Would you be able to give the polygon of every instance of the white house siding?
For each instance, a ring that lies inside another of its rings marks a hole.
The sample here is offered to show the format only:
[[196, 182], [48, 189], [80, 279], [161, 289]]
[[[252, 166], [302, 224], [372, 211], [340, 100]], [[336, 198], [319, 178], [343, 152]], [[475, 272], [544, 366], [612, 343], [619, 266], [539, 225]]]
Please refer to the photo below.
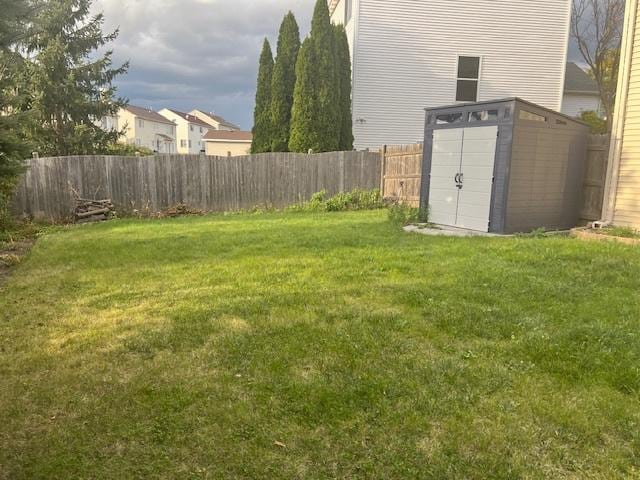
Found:
[[482, 56], [479, 100], [489, 100], [515, 96], [559, 111], [562, 102], [567, 51], [571, 0], [393, 0], [354, 0], [355, 44], [353, 99], [354, 131], [357, 148], [378, 147], [382, 144], [410, 143], [423, 140], [424, 108], [455, 103], [457, 64], [457, 55]]
[[158, 113], [176, 124], [176, 145], [177, 153], [182, 154], [199, 154], [205, 147], [202, 137], [207, 133], [209, 129], [200, 125], [189, 122], [179, 115], [168, 109], [161, 109]]
[[640, 229], [640, 8], [630, 14], [635, 14], [635, 29], [625, 35], [631, 35], [632, 41], [628, 87], [623, 105], [617, 104], [618, 114], [622, 116], [624, 124], [622, 134], [622, 144], [620, 154], [613, 222], [618, 225], [629, 226]]
[[582, 112], [587, 111], [591, 111], [600, 112], [600, 100], [599, 96], [595, 95], [572, 93], [565, 93], [563, 100], [561, 112], [572, 117], [579, 117]]

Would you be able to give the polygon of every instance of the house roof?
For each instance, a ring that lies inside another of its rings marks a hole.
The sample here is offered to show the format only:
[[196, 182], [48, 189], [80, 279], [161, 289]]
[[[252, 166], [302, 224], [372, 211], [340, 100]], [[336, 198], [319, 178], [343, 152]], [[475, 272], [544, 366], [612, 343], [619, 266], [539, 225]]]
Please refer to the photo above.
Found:
[[572, 62], [567, 63], [565, 82], [565, 93], [578, 93], [599, 95], [599, 91], [596, 82], [581, 68], [576, 64]]
[[247, 131], [232, 131], [214, 130], [210, 130], [203, 138], [203, 140], [208, 141], [220, 141], [243, 142], [252, 142], [252, 133]]
[[183, 112], [171, 109], [166, 109], [168, 110], [189, 122], [197, 125], [209, 128], [211, 128], [211, 125], [210, 125], [193, 115]]
[[199, 112], [209, 117], [222, 126], [236, 130], [240, 130], [240, 127], [228, 121], [220, 116], [202, 109], [194, 109], [193, 111]]
[[127, 105], [122, 108], [129, 112], [137, 117], [142, 119], [165, 124], [175, 125], [174, 123], [158, 113], [152, 110], [144, 108], [131, 105]]

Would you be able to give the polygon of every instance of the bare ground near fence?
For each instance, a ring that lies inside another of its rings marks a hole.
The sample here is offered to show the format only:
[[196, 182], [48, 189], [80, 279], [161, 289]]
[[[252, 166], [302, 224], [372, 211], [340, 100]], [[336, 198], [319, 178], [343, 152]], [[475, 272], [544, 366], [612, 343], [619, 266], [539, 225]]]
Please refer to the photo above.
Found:
[[331, 194], [356, 189], [372, 189], [380, 187], [381, 167], [380, 154], [369, 152], [332, 152], [319, 154], [273, 153], [232, 157], [216, 157], [200, 155], [160, 155], [145, 157], [92, 156], [75, 156], [32, 159], [28, 161], [28, 169], [19, 183], [14, 202], [14, 210], [17, 215], [52, 220], [68, 220], [74, 207], [74, 194], [84, 198], [99, 199], [110, 198], [119, 211], [126, 213], [134, 211], [156, 212], [177, 204], [184, 204], [206, 211], [218, 212], [248, 209], [258, 206], [269, 206], [280, 208], [309, 199], [313, 193], [324, 190]]

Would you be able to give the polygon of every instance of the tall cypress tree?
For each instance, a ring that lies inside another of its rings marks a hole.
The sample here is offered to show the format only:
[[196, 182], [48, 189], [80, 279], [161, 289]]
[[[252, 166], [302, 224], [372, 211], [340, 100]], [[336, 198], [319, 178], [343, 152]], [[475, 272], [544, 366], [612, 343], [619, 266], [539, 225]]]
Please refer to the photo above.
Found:
[[284, 18], [280, 28], [277, 50], [277, 55], [273, 72], [272, 87], [272, 123], [273, 127], [272, 140], [272, 150], [277, 152], [288, 151], [292, 105], [293, 105], [293, 96], [296, 80], [296, 63], [300, 46], [300, 39], [299, 28], [293, 13], [289, 12]]
[[339, 149], [344, 151], [353, 150], [353, 145], [352, 102], [351, 95], [352, 90], [351, 79], [351, 62], [348, 41], [345, 29], [343, 25], [334, 25], [334, 30], [336, 45], [336, 63], [338, 72], [339, 84], [339, 110], [340, 121]]
[[271, 151], [272, 127], [271, 104], [271, 87], [274, 64], [272, 52], [270, 45], [267, 39], [265, 38], [260, 56], [254, 115], [253, 138], [251, 153], [261, 153]]
[[126, 100], [115, 97], [116, 90], [111, 83], [115, 78], [127, 71], [128, 64], [112, 68], [112, 50], [100, 55], [98, 51], [117, 38], [118, 31], [102, 34], [103, 14], [91, 15], [92, 0], [56, 0], [43, 3], [44, 7], [34, 20], [33, 36], [29, 39], [28, 50], [35, 55], [30, 67], [28, 91], [33, 122], [31, 129], [34, 141], [40, 153], [46, 155], [89, 154], [102, 151], [119, 139], [121, 132], [114, 130], [105, 131], [95, 122], [98, 118], [115, 115]]
[[315, 60], [313, 66], [317, 76], [317, 90], [318, 110], [316, 116], [317, 134], [319, 143], [318, 152], [337, 151], [339, 147], [340, 118], [339, 111], [339, 80], [335, 57], [336, 53], [336, 47], [335, 36], [330, 19], [327, 0], [317, 0], [312, 20], [310, 37], [314, 48]]
[[296, 80], [292, 110], [289, 146], [289, 151], [306, 153], [309, 149], [320, 151], [320, 143], [318, 139], [317, 116], [318, 111], [317, 88], [317, 78], [315, 65], [315, 51], [311, 39], [307, 37], [302, 44], [296, 64]]
[[340, 134], [339, 83], [335, 57], [336, 51], [335, 35], [331, 24], [326, 0], [317, 0], [312, 21], [310, 36], [305, 41], [299, 55], [296, 70], [297, 76], [292, 117], [290, 147], [293, 151], [304, 152], [312, 148], [315, 152], [338, 151]]

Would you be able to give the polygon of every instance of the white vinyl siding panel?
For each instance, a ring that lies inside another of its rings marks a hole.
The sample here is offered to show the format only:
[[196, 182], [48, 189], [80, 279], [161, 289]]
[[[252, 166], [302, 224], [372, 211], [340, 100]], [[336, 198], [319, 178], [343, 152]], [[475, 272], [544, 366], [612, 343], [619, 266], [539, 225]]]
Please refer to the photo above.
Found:
[[640, 8], [637, 13], [636, 28], [634, 35], [634, 44], [632, 58], [628, 96], [625, 107], [626, 107], [623, 139], [620, 161], [618, 184], [617, 188], [614, 215], [614, 223], [618, 225], [640, 228]]
[[357, 148], [378, 147], [382, 144], [412, 143], [423, 140], [424, 108], [455, 104], [458, 55], [482, 56], [478, 99], [482, 101], [516, 96], [555, 110], [560, 110], [562, 102], [571, 1], [567, 0], [431, 0], [427, 1], [405, 0], [359, 0], [356, 12], [353, 107], [354, 111], [354, 130]]
[[565, 93], [562, 106], [561, 112], [572, 117], [579, 117], [582, 112], [589, 111], [593, 111], [600, 113], [601, 104], [599, 96], [595, 95], [571, 93]]

